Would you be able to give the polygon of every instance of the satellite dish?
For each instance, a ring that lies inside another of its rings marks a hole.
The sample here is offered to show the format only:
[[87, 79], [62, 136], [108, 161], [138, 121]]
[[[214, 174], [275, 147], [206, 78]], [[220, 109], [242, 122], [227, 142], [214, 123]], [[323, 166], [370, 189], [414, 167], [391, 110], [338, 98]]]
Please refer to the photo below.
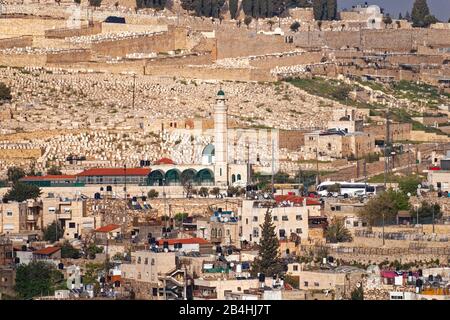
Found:
[[230, 264], [230, 267], [234, 267], [234, 263], [232, 261]]
[[228, 218], [224, 218], [223, 220], [225, 223], [228, 222]]
[[356, 285], [357, 288], [360, 288], [361, 287], [361, 283], [359, 281]]

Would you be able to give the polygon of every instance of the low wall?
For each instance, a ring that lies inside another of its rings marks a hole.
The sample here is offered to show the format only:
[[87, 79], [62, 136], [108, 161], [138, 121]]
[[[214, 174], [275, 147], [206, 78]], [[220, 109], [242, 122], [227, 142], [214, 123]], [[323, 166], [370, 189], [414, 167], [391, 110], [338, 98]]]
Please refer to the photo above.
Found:
[[0, 39], [0, 50], [1, 50], [9, 48], [30, 47], [32, 46], [33, 42], [33, 37], [31, 36], [19, 36], [21, 37], [8, 38]]
[[78, 50], [74, 51], [66, 51], [58, 53], [51, 54], [47, 54], [47, 56], [46, 63], [51, 64], [57, 64], [62, 63], [60, 64], [73, 63], [87, 61], [91, 60], [91, 51], [89, 50]]
[[67, 37], [83, 36], [90, 35], [98, 34], [102, 32], [102, 24], [97, 22], [96, 22], [92, 25], [88, 25], [82, 26], [79, 28], [67, 28], [53, 29], [45, 30], [44, 34], [46, 38], [50, 38], [63, 39]]
[[145, 69], [145, 75], [185, 78], [192, 79], [215, 80], [245, 81], [277, 81], [269, 72], [269, 70], [234, 68], [214, 68], [190, 66], [150, 66]]

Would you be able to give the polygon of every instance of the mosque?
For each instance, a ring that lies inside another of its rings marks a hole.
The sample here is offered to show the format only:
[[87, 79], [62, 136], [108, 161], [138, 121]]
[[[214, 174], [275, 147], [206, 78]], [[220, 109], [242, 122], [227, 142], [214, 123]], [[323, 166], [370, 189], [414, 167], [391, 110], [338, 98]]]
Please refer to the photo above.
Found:
[[[97, 185], [104, 186], [108, 191], [113, 185], [124, 184], [145, 186], [179, 186], [189, 181], [195, 186], [217, 186], [222, 188], [233, 185], [242, 187], [246, 186], [249, 179], [251, 170], [271, 172], [272, 159], [277, 156], [278, 148], [273, 144], [278, 142], [278, 130], [273, 129], [229, 128], [228, 123], [228, 110], [224, 91], [220, 90], [217, 94], [213, 114], [213, 123], [204, 130], [197, 132], [197, 137], [205, 143], [196, 146], [189, 139], [181, 147], [180, 158], [184, 152], [188, 154], [198, 152], [197, 156], [191, 161], [174, 161], [172, 157], [164, 157], [146, 167], [136, 168], [97, 168], [87, 169], [75, 175], [31, 177], [25, 177], [22, 181], [44, 187]], [[192, 127], [188, 129], [188, 134], [184, 133], [184, 137], [192, 137]], [[171, 122], [169, 127], [177, 127], [176, 122]], [[187, 150], [190, 146], [198, 149]], [[183, 128], [177, 128], [181, 133], [183, 133]], [[175, 153], [178, 150], [169, 150]]]

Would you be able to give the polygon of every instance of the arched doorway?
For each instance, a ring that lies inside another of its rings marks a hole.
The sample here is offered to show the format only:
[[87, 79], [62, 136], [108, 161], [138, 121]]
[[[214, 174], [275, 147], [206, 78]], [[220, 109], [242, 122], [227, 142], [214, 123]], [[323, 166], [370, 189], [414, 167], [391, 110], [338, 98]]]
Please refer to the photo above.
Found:
[[215, 148], [213, 144], [208, 144], [204, 149], [202, 153], [202, 164], [207, 165], [211, 164], [215, 162]]
[[196, 181], [196, 170], [192, 169], [185, 169], [181, 174], [181, 183], [183, 184], [189, 182], [191, 182], [193, 185]]
[[166, 172], [165, 177], [166, 181], [166, 185], [180, 185], [180, 178], [181, 174], [179, 170], [177, 169], [171, 169]]
[[162, 186], [163, 184], [164, 176], [164, 172], [161, 170], [154, 170], [156, 171], [151, 171], [149, 175], [148, 176], [148, 185], [155, 186]]
[[197, 174], [197, 180], [199, 184], [200, 185], [214, 185], [214, 176], [213, 172], [209, 169], [205, 169], [207, 168], [200, 170]]

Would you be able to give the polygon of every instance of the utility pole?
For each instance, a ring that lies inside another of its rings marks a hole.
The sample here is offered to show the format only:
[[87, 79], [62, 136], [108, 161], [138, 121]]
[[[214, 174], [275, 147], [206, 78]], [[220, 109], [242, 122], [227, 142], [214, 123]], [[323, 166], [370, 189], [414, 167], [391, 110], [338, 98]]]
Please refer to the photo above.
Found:
[[385, 245], [385, 215], [383, 211], [382, 216], [382, 232], [383, 244], [383, 248]]
[[365, 182], [365, 195], [367, 192], [367, 172], [366, 163], [366, 159], [364, 159], [363, 166], [364, 184]]
[[435, 205], [436, 204], [432, 203], [432, 232], [434, 235], [435, 231]]
[[389, 115], [389, 111], [387, 111], [386, 114], [386, 133], [385, 140], [384, 159], [384, 187], [386, 191], [387, 181], [387, 176], [389, 172], [390, 168], [390, 161], [389, 159], [390, 155], [389, 156], [390, 150], [390, 140]]

